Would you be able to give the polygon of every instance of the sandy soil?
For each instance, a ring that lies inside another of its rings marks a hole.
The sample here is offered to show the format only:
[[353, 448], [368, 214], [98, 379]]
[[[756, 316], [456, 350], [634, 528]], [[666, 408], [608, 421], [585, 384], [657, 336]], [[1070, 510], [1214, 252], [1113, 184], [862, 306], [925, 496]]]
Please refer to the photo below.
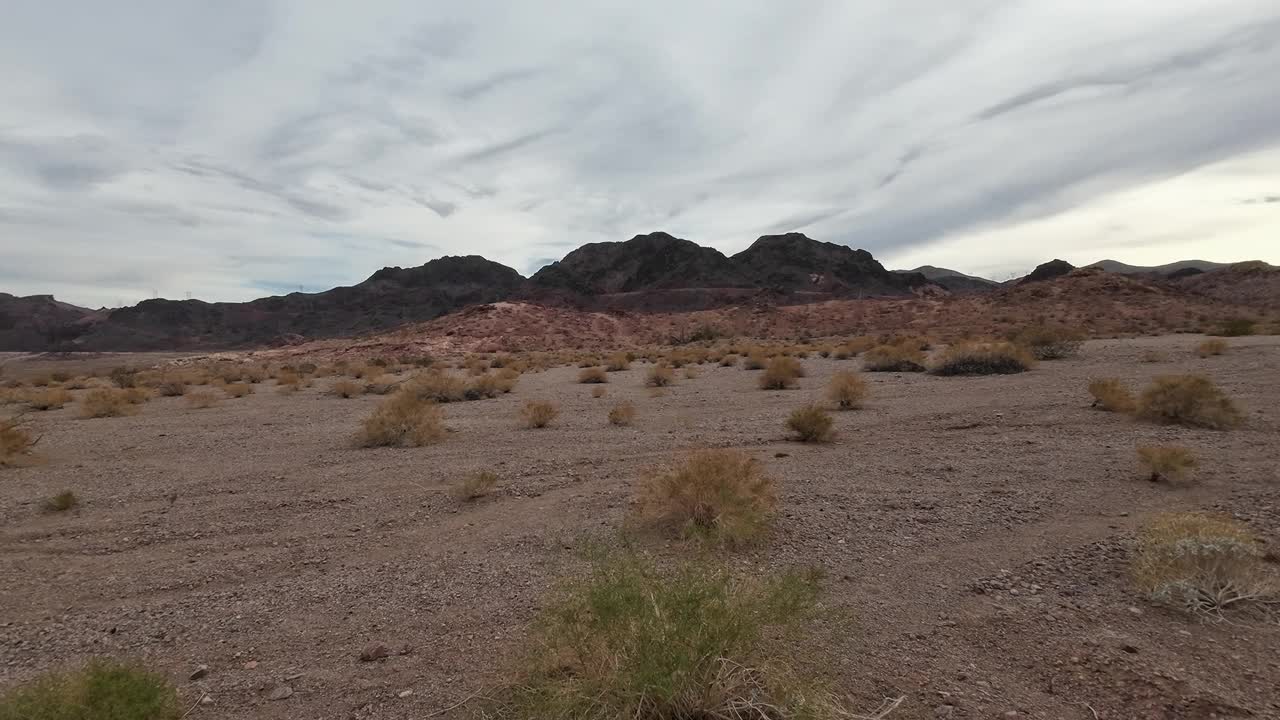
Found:
[[[571, 367], [525, 376], [510, 397], [446, 406], [450, 438], [421, 449], [353, 450], [349, 436], [379, 398], [341, 400], [321, 394], [325, 380], [293, 397], [262, 387], [252, 396], [198, 411], [173, 398], [154, 399], [139, 416], [84, 421], [73, 407], [34, 416], [46, 463], [0, 472], [0, 685], [22, 680], [45, 668], [100, 652], [141, 657], [179, 680], [188, 703], [210, 694], [191, 718], [420, 718], [503, 681], [526, 625], [584, 540], [616, 538], [644, 470], [694, 446], [733, 446], [749, 450], [781, 481], [778, 530], [761, 547], [725, 558], [746, 570], [812, 563], [828, 570], [826, 604], [852, 619], [851, 630], [816, 632], [831, 679], [869, 710], [885, 696], [907, 696], [894, 718], [1280, 718], [1280, 626], [1256, 620], [1200, 622], [1153, 607], [1128, 586], [1125, 543], [1148, 514], [1169, 509], [1214, 509], [1233, 513], [1267, 538], [1280, 538], [1280, 337], [1232, 339], [1228, 355], [1200, 360], [1191, 353], [1200, 336], [1090, 342], [1079, 359], [1047, 363], [1024, 375], [981, 379], [871, 374], [872, 398], [866, 410], [837, 414], [838, 439], [828, 446], [788, 443], [781, 425], [789, 410], [820, 393], [830, 372], [858, 361], [807, 360], [808, 376], [795, 391], [761, 392], [751, 371], [708, 367], [656, 398], [640, 385], [644, 366], [611, 375], [607, 398], [594, 400]], [[1112, 374], [1136, 384], [1160, 373], [1206, 371], [1247, 410], [1247, 428], [1225, 433], [1141, 424], [1088, 408], [1087, 379]], [[1196, 486], [1176, 489], [1139, 480], [1133, 447], [1146, 443], [1186, 444], [1202, 458]], [[492, 468], [503, 478], [495, 496], [471, 505], [454, 500], [449, 488], [465, 471]], [[555, 398], [564, 410], [552, 428], [516, 429], [516, 408], [529, 398]], [[43, 514], [40, 500], [64, 488], [76, 491], [84, 505], [71, 514]], [[638, 406], [635, 427], [610, 428], [604, 415], [621, 398]], [[387, 660], [360, 662], [361, 649], [378, 642], [393, 650]], [[648, 539], [650, 548], [673, 555], [688, 549]], [[267, 699], [280, 683], [294, 690], [286, 700]], [[1161, 350], [1167, 361], [1139, 362], [1146, 350]], [[201, 663], [210, 667], [203, 680], [186, 680]]]

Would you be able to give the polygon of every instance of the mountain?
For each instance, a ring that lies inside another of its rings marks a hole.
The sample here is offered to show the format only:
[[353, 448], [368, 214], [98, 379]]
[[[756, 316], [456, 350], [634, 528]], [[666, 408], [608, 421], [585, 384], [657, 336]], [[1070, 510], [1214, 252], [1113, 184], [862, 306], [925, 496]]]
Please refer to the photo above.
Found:
[[1176, 286], [1189, 292], [1234, 304], [1280, 310], [1280, 268], [1261, 261], [1251, 261], [1234, 264], [1194, 275], [1170, 279]]
[[922, 274], [895, 274], [887, 270], [867, 251], [851, 249], [847, 246], [813, 240], [800, 233], [761, 236], [747, 249], [729, 258], [743, 283], [750, 286], [783, 290], [853, 294], [903, 296], [932, 284]]
[[294, 293], [239, 303], [210, 303], [198, 300], [149, 299], [134, 306], [84, 316], [83, 309], [63, 310], [59, 316], [48, 310], [49, 323], [18, 322], [9, 332], [0, 332], [0, 350], [57, 350], [132, 351], [186, 349], [215, 349], [283, 344], [305, 338], [348, 336], [434, 318], [467, 305], [492, 302], [510, 297], [521, 288], [524, 278], [512, 269], [477, 256], [439, 258], [415, 268], [384, 267], [360, 284], [313, 294]]
[[50, 347], [58, 345], [74, 337], [100, 316], [100, 312], [57, 301], [51, 295], [39, 295], [20, 297], [0, 292], [0, 351]]
[[985, 292], [999, 287], [1000, 283], [984, 278], [965, 274], [954, 270], [929, 265], [925, 265], [911, 270], [897, 270], [893, 272], [904, 274], [911, 274], [916, 273], [922, 275], [930, 281], [953, 293]]
[[1060, 259], [1056, 259], [1037, 266], [1031, 273], [1024, 277], [1015, 281], [1014, 284], [1021, 285], [1043, 281], [1066, 275], [1076, 269], [1069, 263]]
[[590, 243], [572, 251], [561, 260], [541, 269], [529, 279], [534, 286], [564, 290], [585, 295], [692, 288], [739, 287], [741, 283], [728, 259], [719, 251], [661, 232], [639, 235], [625, 242]]
[[1219, 263], [1201, 260], [1184, 260], [1157, 266], [1139, 266], [1131, 265], [1112, 260], [1103, 260], [1087, 266], [1099, 268], [1109, 272], [1124, 274], [1144, 274], [1167, 275], [1187, 270], [1196, 270], [1202, 272], [1230, 267], [1228, 263]]

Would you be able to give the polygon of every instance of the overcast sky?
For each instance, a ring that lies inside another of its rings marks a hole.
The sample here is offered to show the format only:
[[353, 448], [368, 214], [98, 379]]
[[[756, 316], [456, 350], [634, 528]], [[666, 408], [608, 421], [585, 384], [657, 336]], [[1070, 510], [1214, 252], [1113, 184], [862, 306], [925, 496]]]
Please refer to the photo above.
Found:
[[1280, 262], [1280, 7], [1276, 0], [1022, 0], [855, 0], [768, 2], [310, 0], [0, 0], [0, 292], [45, 293], [88, 306], [130, 304], [151, 295], [229, 300], [358, 282], [383, 265], [415, 266], [443, 254], [480, 254], [528, 273], [580, 244], [661, 230], [732, 253], [766, 233], [793, 231], [870, 250], [890, 268], [934, 264], [1003, 279], [1055, 256], [1081, 264], [1106, 257], [1139, 264], [1192, 258]]

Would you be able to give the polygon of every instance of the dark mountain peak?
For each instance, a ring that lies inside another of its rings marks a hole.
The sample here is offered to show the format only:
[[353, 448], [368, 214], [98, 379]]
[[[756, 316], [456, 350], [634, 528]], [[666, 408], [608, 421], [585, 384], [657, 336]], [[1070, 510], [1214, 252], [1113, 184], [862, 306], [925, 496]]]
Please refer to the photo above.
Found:
[[1066, 261], [1059, 259], [1055, 259], [1038, 266], [1028, 275], [1018, 281], [1019, 285], [1033, 282], [1037, 282], [1051, 279], [1065, 275], [1075, 270], [1075, 267]]
[[838, 244], [814, 240], [801, 233], [761, 236], [745, 250], [733, 256], [731, 260], [745, 281], [754, 285], [784, 289], [829, 292], [843, 292], [856, 291], [869, 294], [906, 294], [916, 287], [928, 285], [927, 279], [917, 274], [902, 274], [889, 272], [867, 251]]
[[530, 280], [536, 286], [570, 291], [582, 294], [607, 294], [651, 289], [658, 290], [704, 287], [734, 287], [735, 282], [728, 259], [718, 251], [660, 231], [636, 236], [624, 242], [603, 242], [584, 245], [566, 255], [562, 260], [539, 270]]
[[417, 287], [442, 283], [460, 284], [465, 283], [490, 284], [505, 287], [515, 287], [525, 279], [518, 272], [509, 267], [477, 255], [446, 256], [429, 261], [423, 265], [409, 268], [385, 267], [377, 271], [362, 284], [389, 283], [405, 287]]

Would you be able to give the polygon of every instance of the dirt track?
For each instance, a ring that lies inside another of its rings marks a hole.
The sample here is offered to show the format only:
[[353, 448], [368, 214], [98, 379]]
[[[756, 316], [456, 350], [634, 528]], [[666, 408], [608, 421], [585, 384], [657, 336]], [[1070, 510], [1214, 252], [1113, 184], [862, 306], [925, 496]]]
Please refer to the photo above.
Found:
[[[256, 394], [206, 410], [189, 409], [179, 398], [156, 398], [136, 417], [82, 420], [73, 407], [34, 416], [45, 464], [0, 472], [0, 683], [22, 680], [41, 669], [92, 653], [141, 656], [181, 681], [189, 703], [206, 690], [214, 701], [193, 711], [194, 718], [418, 718], [501, 681], [544, 592], [569, 565], [583, 540], [616, 538], [643, 470], [693, 446], [735, 446], [753, 452], [781, 482], [778, 530], [760, 548], [729, 557], [744, 568], [816, 563], [828, 571], [826, 603], [853, 620], [850, 631], [818, 633], [832, 679], [866, 709], [893, 694], [908, 698], [892, 718], [1280, 718], [1280, 625], [1198, 622], [1155, 608], [1131, 590], [1125, 576], [1125, 541], [1148, 513], [1172, 508], [1232, 511], [1275, 545], [1280, 529], [1280, 337], [1234, 339], [1226, 356], [1201, 359], [1191, 353], [1200, 336], [1089, 342], [1081, 359], [1045, 363], [1025, 375], [987, 378], [869, 375], [873, 394], [866, 410], [837, 414], [838, 439], [828, 446], [786, 442], [782, 424], [789, 410], [820, 393], [833, 369], [858, 363], [810, 359], [799, 390], [761, 392], [751, 371], [705, 366], [658, 398], [640, 385], [644, 366], [611, 375], [607, 398], [593, 399], [573, 367], [526, 375], [510, 397], [446, 406], [451, 436], [440, 445], [417, 449], [353, 450], [349, 437], [379, 397], [342, 400], [320, 394], [326, 380], [292, 397], [262, 385]], [[1140, 424], [1088, 408], [1087, 379], [1110, 374], [1137, 384], [1159, 373], [1205, 371], [1247, 410], [1247, 428], [1225, 433]], [[1186, 444], [1202, 458], [1195, 487], [1171, 488], [1139, 480], [1133, 447], [1147, 443]], [[451, 482], [472, 469], [493, 469], [502, 479], [496, 496], [468, 505], [450, 496]], [[549, 430], [516, 429], [516, 407], [529, 398], [558, 398], [563, 414]], [[63, 488], [76, 491], [84, 505], [69, 515], [41, 514], [39, 501]], [[604, 416], [622, 398], [634, 401], [639, 414], [632, 428], [609, 427]], [[368, 664], [357, 657], [372, 642], [398, 653]], [[288, 678], [292, 698], [269, 701], [266, 692]], [[1165, 352], [1166, 362], [1139, 362], [1148, 348]], [[202, 681], [185, 680], [199, 663], [211, 668]], [[668, 554], [686, 550], [647, 539], [647, 546]]]

